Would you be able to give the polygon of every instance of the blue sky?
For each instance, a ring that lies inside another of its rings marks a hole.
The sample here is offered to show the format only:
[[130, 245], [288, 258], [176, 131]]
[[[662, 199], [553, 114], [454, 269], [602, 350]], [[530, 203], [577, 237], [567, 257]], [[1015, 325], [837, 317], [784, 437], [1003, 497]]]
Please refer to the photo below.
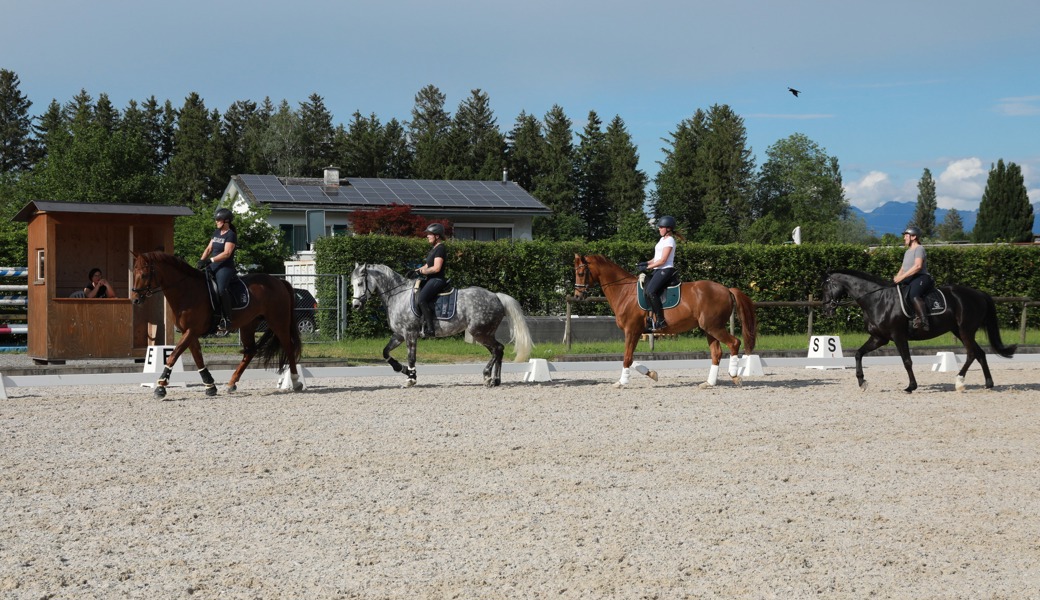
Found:
[[[868, 3], [833, 0], [622, 1], [372, 0], [225, 1], [157, 3], [134, 0], [0, 0], [0, 67], [17, 72], [34, 114], [41, 114], [52, 99], [65, 103], [82, 89], [94, 96], [106, 92], [117, 107], [153, 96], [179, 107], [190, 92], [198, 92], [209, 108], [224, 111], [236, 99], [286, 101], [296, 106], [314, 92], [323, 97], [336, 122], [348, 122], [354, 111], [407, 121], [417, 91], [431, 83], [445, 93], [451, 111], [477, 87], [488, 93], [501, 130], [508, 132], [521, 110], [540, 117], [559, 103], [580, 132], [591, 109], [605, 122], [620, 114], [639, 149], [642, 168], [653, 179], [668, 134], [697, 109], [728, 103], [744, 120], [756, 165], [762, 164], [769, 146], [794, 133], [803, 133], [840, 161], [849, 202], [867, 212], [887, 201], [913, 202], [924, 167], [936, 178], [940, 208], [977, 209], [991, 164], [1000, 159], [1022, 166], [1031, 203], [1040, 199], [1040, 5], [1034, 0], [997, 0], [984, 4], [959, 0], [877, 0]], [[789, 85], [803, 91], [797, 99], [786, 91]]]

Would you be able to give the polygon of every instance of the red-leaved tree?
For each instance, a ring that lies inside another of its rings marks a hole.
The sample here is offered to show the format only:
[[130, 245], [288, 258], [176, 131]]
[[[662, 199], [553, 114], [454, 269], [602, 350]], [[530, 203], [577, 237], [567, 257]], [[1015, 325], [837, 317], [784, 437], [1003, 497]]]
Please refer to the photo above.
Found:
[[447, 236], [451, 236], [452, 226], [447, 220], [428, 220], [421, 216], [412, 213], [412, 207], [408, 205], [391, 204], [387, 207], [370, 210], [357, 210], [351, 213], [350, 219], [353, 232], [357, 234], [376, 234], [409, 237], [421, 236], [428, 225], [434, 222], [438, 222], [444, 225]]

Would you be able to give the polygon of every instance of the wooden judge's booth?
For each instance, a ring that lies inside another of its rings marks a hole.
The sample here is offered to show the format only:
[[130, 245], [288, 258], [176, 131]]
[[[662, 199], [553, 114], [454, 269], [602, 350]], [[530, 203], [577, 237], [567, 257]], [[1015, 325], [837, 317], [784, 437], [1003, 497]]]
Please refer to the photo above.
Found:
[[[173, 316], [160, 293], [134, 307], [130, 299], [130, 290], [133, 285], [133, 251], [139, 253], [160, 250], [173, 253], [175, 217], [194, 214], [189, 208], [179, 206], [32, 201], [15, 216], [15, 220], [28, 222], [28, 314], [27, 355], [38, 364], [62, 363], [67, 360], [132, 358], [144, 359], [148, 346], [172, 345], [174, 333]], [[78, 297], [89, 284], [88, 273], [96, 266], [114, 289], [116, 298], [94, 299]]]

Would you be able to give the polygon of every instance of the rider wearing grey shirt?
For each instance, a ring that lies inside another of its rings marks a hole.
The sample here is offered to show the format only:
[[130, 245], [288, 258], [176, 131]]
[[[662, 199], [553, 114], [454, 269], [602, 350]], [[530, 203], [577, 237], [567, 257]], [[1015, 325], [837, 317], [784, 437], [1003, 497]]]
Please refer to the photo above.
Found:
[[924, 295], [934, 287], [934, 281], [927, 271], [926, 264], [926, 252], [924, 246], [920, 242], [921, 232], [919, 228], [911, 226], [903, 231], [905, 250], [901, 268], [892, 281], [902, 283], [908, 287], [907, 296], [914, 308], [916, 315], [912, 323], [913, 328], [928, 332], [929, 326], [925, 306]]

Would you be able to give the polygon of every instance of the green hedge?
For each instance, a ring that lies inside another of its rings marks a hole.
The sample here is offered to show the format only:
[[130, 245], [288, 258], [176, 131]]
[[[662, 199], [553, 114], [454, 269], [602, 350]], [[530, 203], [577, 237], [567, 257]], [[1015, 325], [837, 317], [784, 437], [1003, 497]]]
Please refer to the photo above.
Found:
[[[683, 281], [707, 279], [744, 290], [755, 301], [802, 301], [822, 295], [822, 276], [829, 270], [842, 268], [857, 269], [881, 275], [893, 275], [900, 266], [904, 248], [895, 246], [867, 250], [861, 246], [847, 245], [718, 246], [680, 242], [675, 261]], [[565, 296], [574, 294], [574, 254], [603, 254], [626, 269], [653, 256], [653, 244], [632, 242], [544, 242], [540, 241], [486, 242], [448, 241], [449, 276], [457, 286], [478, 286], [514, 296], [529, 315], [563, 315], [566, 309]], [[1040, 298], [1040, 246], [928, 246], [929, 269], [939, 285], [958, 283], [986, 291], [994, 296]], [[369, 235], [321, 238], [316, 245], [316, 273], [349, 275], [356, 262], [386, 264], [402, 273], [422, 262], [430, 246], [422, 239]], [[759, 310], [760, 332], [764, 334], [792, 334], [807, 331], [807, 309], [770, 307]], [[349, 316], [348, 335], [383, 335], [387, 330], [381, 307], [374, 306]], [[834, 317], [825, 318], [816, 310], [813, 330], [831, 332], [863, 329], [858, 307], [840, 309]], [[1021, 308], [1004, 304], [998, 306], [1002, 327], [1018, 328]], [[606, 303], [575, 304], [574, 314], [611, 314]], [[319, 289], [319, 301], [330, 307], [335, 294], [329, 282], [326, 289]], [[1033, 309], [1029, 319], [1030, 327], [1040, 327], [1040, 310]], [[335, 315], [322, 311], [327, 319]]]

